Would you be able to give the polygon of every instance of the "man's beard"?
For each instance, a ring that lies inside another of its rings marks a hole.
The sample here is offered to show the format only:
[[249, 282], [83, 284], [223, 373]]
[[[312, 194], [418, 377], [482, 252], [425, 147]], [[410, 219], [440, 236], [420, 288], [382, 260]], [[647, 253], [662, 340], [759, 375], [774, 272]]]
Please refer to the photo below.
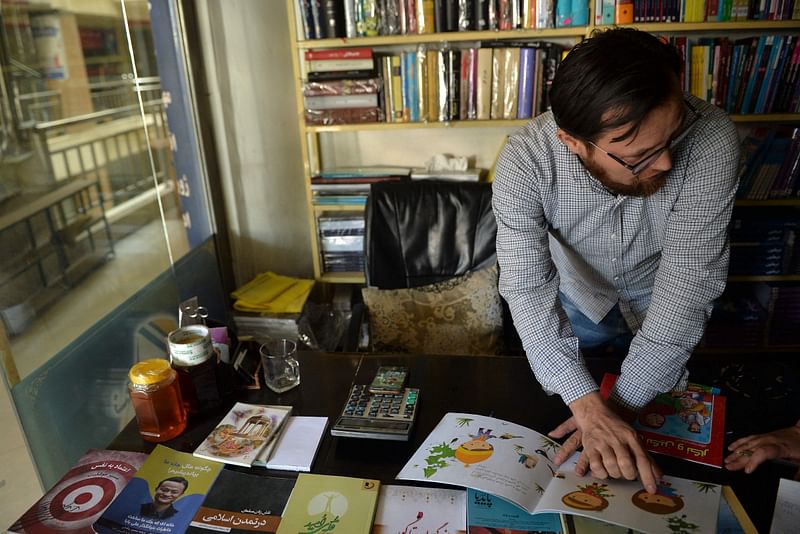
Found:
[[583, 160], [583, 164], [593, 177], [599, 181], [604, 187], [613, 193], [624, 196], [645, 197], [651, 196], [663, 187], [666, 181], [667, 173], [663, 172], [658, 173], [644, 177], [641, 175], [632, 175], [633, 182], [627, 184], [618, 182], [611, 179], [606, 171], [600, 167]]

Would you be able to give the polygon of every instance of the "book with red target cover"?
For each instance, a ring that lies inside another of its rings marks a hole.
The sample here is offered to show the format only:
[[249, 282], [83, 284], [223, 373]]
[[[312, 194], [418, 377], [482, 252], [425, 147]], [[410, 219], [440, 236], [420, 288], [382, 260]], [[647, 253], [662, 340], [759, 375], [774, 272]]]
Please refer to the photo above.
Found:
[[92, 525], [135, 474], [147, 457], [145, 453], [91, 449], [79, 459], [73, 467], [38, 501], [9, 528], [9, 532], [20, 534], [68, 533], [81, 534], [94, 534]]

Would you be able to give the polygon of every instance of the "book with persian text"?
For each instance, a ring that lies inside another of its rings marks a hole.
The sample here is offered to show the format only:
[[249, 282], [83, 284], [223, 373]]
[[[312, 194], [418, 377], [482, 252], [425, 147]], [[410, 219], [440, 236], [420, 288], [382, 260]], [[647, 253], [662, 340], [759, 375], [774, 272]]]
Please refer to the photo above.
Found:
[[[686, 391], [665, 393], [658, 396], [640, 412], [633, 426], [640, 435], [647, 450], [711, 466], [721, 467], [724, 453], [723, 449], [726, 399], [718, 390], [690, 383]], [[601, 393], [604, 397], [608, 396], [616, 380], [616, 375], [606, 374], [601, 384]]]
[[477, 490], [510, 501], [531, 514], [565, 514], [578, 515], [654, 534], [675, 532], [675, 526], [693, 525], [697, 532], [715, 532], [722, 489], [720, 485], [667, 476], [657, 479], [657, 492], [651, 495], [644, 490], [641, 481], [599, 479], [591, 475], [579, 476], [575, 473], [575, 465], [581, 453], [576, 453], [559, 467], [552, 461], [561, 446], [546, 436], [523, 426], [491, 417], [461, 413], [447, 413], [412, 456], [397, 476], [398, 479], [457, 485]]

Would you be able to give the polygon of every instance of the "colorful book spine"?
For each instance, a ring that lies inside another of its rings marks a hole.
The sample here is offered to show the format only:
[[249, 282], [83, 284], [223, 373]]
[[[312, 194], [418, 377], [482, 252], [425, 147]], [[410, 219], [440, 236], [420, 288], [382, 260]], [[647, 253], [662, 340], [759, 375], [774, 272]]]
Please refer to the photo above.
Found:
[[517, 119], [532, 118], [533, 104], [533, 97], [535, 50], [530, 48], [523, 48], [520, 52], [520, 66], [519, 64], [520, 75], [518, 99]]

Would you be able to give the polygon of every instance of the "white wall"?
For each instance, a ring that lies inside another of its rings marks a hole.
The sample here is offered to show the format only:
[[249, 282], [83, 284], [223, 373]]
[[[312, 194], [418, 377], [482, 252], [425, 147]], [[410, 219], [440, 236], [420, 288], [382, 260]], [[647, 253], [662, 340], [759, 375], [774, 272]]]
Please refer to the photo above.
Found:
[[287, 8], [285, 0], [200, 0], [196, 2], [199, 17], [213, 110], [213, 120], [224, 189], [236, 283], [240, 285], [250, 280], [258, 273], [268, 270], [292, 276], [312, 277], [313, 273], [294, 85], [293, 81]]

